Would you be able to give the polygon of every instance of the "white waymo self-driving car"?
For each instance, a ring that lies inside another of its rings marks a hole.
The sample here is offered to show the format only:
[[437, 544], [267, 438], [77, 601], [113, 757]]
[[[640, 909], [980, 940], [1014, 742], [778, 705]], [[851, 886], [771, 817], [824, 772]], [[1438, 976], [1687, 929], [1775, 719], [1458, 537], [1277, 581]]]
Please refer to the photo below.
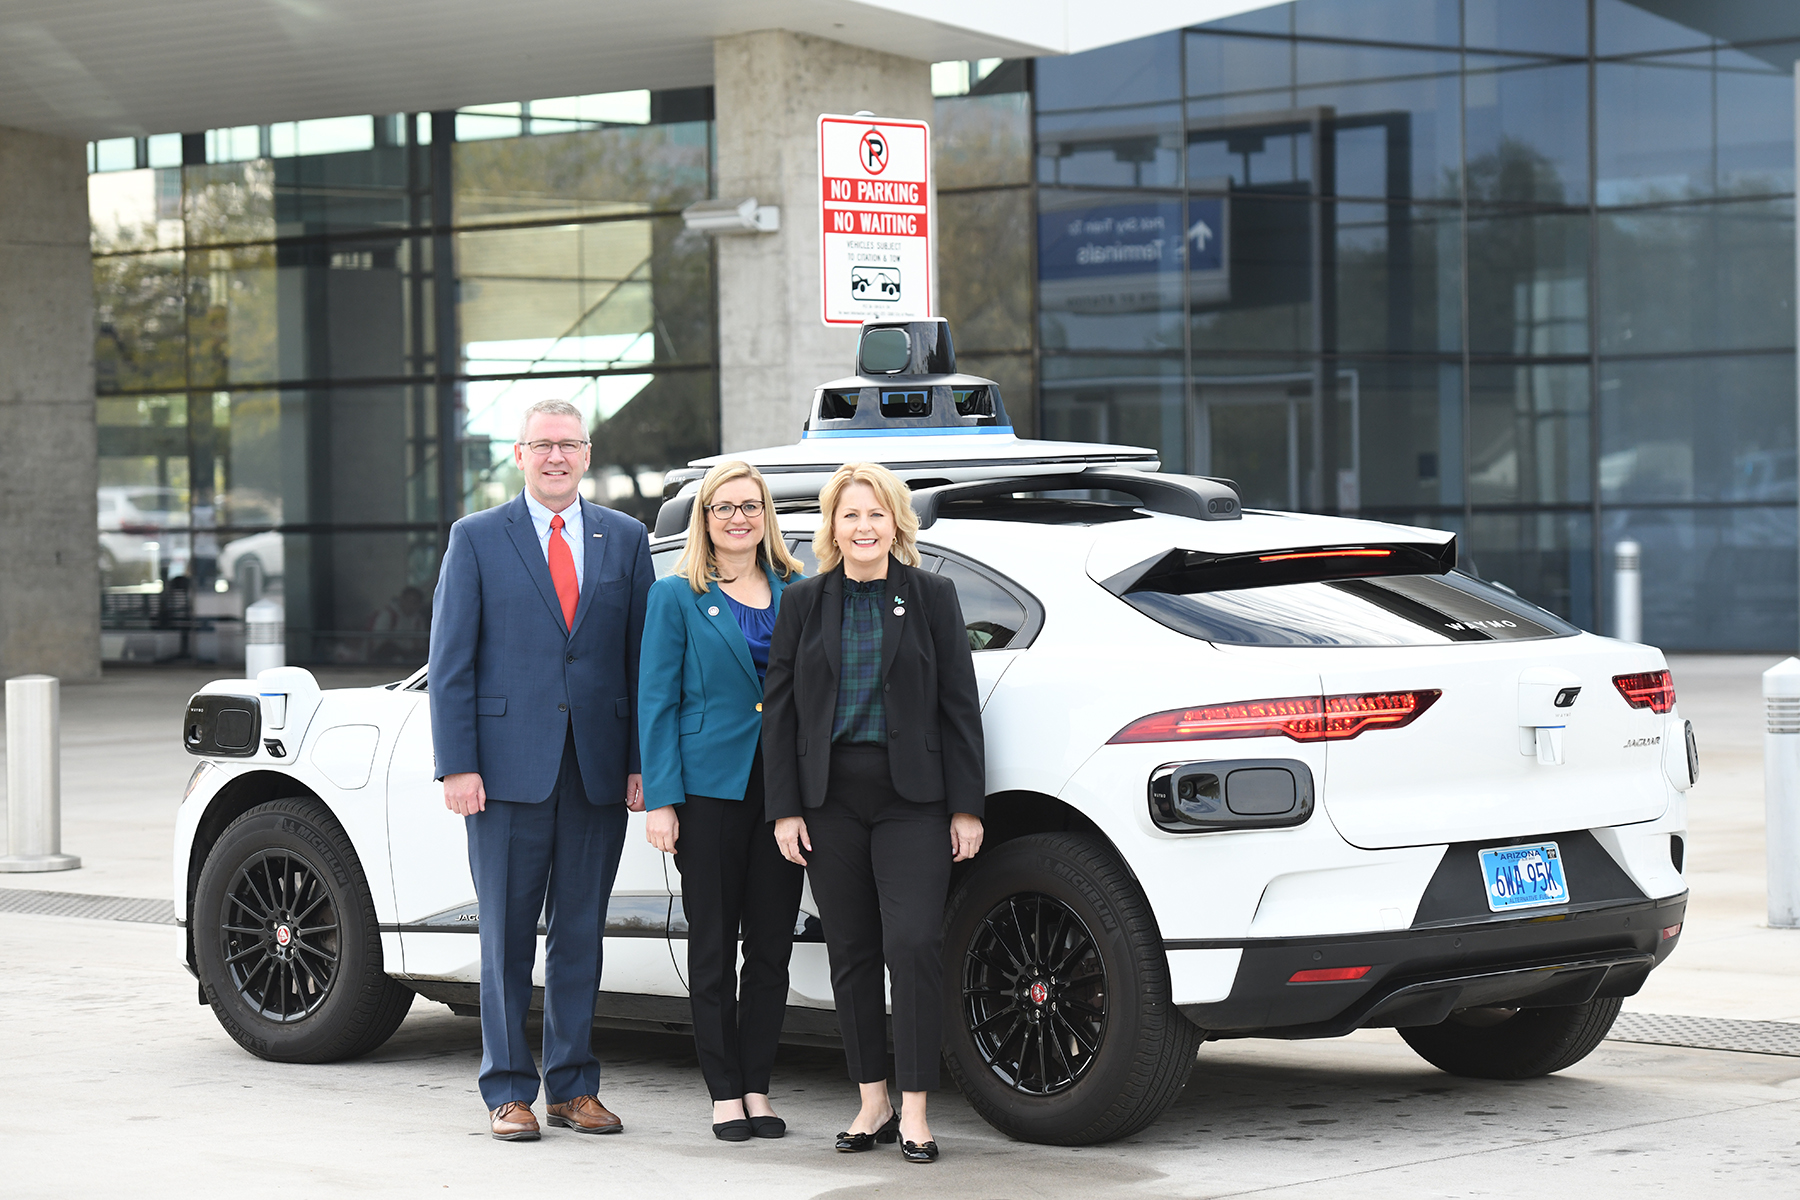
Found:
[[[991, 1124], [1022, 1140], [1082, 1144], [1126, 1135], [1156, 1119], [1188, 1080], [1201, 1041], [1226, 1037], [1329, 1038], [1363, 1027], [1394, 1027], [1427, 1060], [1454, 1074], [1519, 1079], [1561, 1070], [1589, 1053], [1680, 935], [1686, 798], [1698, 760], [1660, 651], [1588, 634], [1497, 586], [1458, 572], [1451, 534], [1352, 519], [1242, 510], [1228, 482], [1162, 474], [1151, 451], [1017, 440], [992, 382], [955, 374], [946, 326], [917, 322], [864, 328], [856, 376], [820, 387], [799, 445], [744, 454], [767, 474], [796, 552], [808, 552], [819, 482], [846, 459], [883, 461], [913, 485], [924, 565], [956, 582], [982, 691], [989, 794], [986, 849], [955, 873], [946, 924], [946, 1058], [962, 1091]], [[248, 1050], [265, 1058], [312, 1063], [366, 1053], [394, 1032], [416, 994], [468, 1013], [478, 1004], [478, 915], [461, 822], [445, 810], [433, 767], [426, 670], [385, 687], [321, 692], [308, 671], [288, 667], [209, 685], [189, 703], [182, 736], [199, 763], [181, 809], [173, 855], [182, 956], [221, 1023]], [[611, 897], [599, 1018], [613, 1024], [670, 1030], [688, 1022], [681, 877], [634, 829]], [[823, 945], [809, 892], [797, 917], [787, 1037], [820, 1042], [837, 1035]], [[674, 477], [651, 545], [659, 575], [672, 570], [703, 463]]]

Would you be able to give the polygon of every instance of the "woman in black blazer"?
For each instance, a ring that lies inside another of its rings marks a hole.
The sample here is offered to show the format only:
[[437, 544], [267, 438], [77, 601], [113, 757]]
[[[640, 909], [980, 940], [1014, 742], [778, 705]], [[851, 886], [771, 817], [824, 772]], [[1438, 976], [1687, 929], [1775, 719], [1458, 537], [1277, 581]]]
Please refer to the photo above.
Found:
[[[917, 522], [905, 484], [878, 464], [849, 464], [837, 471], [821, 492], [822, 524], [813, 541], [821, 573], [787, 588], [770, 647], [764, 710], [765, 812], [775, 823], [775, 840], [786, 858], [808, 868], [830, 960], [834, 996], [851, 1076], [861, 1087], [861, 1110], [836, 1147], [850, 1153], [897, 1140], [909, 1161], [933, 1162], [939, 1153], [927, 1124], [926, 1094], [939, 1085], [942, 1008], [942, 926], [951, 866], [981, 849], [985, 785], [980, 703], [964, 621], [952, 582], [917, 569]], [[884, 967], [891, 974], [896, 1073], [903, 1104], [895, 1114], [887, 1090]]]

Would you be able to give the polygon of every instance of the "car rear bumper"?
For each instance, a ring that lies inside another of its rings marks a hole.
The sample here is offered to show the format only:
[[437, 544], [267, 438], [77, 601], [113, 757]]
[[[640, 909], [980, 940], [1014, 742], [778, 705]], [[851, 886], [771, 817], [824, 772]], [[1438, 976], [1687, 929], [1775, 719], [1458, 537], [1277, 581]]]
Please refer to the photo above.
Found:
[[[1187, 1019], [1213, 1035], [1300, 1038], [1340, 1036], [1359, 1028], [1434, 1025], [1460, 1009], [1491, 1006], [1541, 1007], [1580, 1004], [1596, 998], [1635, 995], [1652, 969], [1673, 951], [1684, 916], [1687, 894], [1661, 899], [1605, 902], [1549, 914], [1442, 924], [1396, 932], [1337, 938], [1288, 938], [1238, 941], [1243, 953], [1230, 996], [1219, 1002], [1181, 1006]], [[1353, 981], [1290, 982], [1298, 972], [1367, 966], [1369, 971]], [[1168, 949], [1222, 948], [1223, 943], [1168, 942]]]

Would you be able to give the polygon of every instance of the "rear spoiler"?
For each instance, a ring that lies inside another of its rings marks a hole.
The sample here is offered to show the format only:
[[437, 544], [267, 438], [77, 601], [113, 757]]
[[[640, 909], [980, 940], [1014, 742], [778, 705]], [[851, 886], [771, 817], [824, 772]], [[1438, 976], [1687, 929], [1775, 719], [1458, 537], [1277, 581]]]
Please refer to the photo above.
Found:
[[1227, 555], [1177, 549], [1140, 562], [1100, 582], [1118, 597], [1137, 592], [1189, 594], [1301, 583], [1406, 575], [1445, 575], [1455, 568], [1458, 556], [1455, 536], [1443, 543], [1370, 543], [1351, 545], [1282, 548]]
[[917, 489], [911, 499], [921, 529], [930, 528], [939, 518], [945, 504], [1008, 497], [1021, 493], [1098, 490], [1128, 494], [1147, 510], [1206, 521], [1240, 520], [1243, 512], [1234, 484], [1229, 480], [1133, 471], [1103, 471], [1089, 470], [1055, 475], [1037, 475], [957, 483]]

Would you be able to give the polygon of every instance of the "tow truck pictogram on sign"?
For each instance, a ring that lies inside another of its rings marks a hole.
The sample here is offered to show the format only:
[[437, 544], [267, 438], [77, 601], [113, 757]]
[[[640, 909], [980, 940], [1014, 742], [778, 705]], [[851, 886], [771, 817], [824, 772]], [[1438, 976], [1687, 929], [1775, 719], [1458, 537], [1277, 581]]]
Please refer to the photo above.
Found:
[[901, 295], [900, 271], [895, 268], [853, 267], [850, 276], [850, 288], [852, 295], [859, 299], [894, 302], [899, 300]]

